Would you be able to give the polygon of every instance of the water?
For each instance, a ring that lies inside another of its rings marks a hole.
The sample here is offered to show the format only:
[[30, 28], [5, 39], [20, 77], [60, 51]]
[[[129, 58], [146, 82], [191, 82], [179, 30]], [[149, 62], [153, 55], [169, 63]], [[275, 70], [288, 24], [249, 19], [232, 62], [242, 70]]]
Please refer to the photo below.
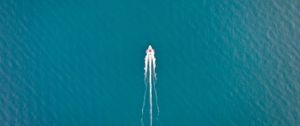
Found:
[[157, 67], [157, 87], [159, 100], [160, 114], [158, 119], [153, 119], [153, 125], [166, 126], [222, 126], [230, 125], [245, 126], [296, 126], [300, 124], [300, 77], [300, 48], [299, 44], [300, 24], [300, 3], [295, 0], [276, 0], [272, 1], [246, 0], [241, 2], [229, 1], [208, 1], [190, 0], [162, 1], [158, 0], [144, 1], [133, 0], [129, 1], [116, 0], [104, 1], [96, 1], [88, 0], [84, 2], [79, 1], [39, 0], [27, 1], [5, 0], [0, 3], [0, 126], [140, 126], [141, 111], [144, 89], [144, 61], [145, 51], [150, 43], [156, 49]]

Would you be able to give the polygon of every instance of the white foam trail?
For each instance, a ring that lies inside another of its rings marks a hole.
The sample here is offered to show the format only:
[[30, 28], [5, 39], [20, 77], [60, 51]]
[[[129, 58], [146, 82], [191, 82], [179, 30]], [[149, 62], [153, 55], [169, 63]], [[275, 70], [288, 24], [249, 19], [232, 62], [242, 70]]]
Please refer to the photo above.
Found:
[[[143, 105], [142, 110], [142, 115], [141, 120], [142, 126], [144, 125], [143, 119], [144, 115], [144, 110], [146, 99], [146, 93], [148, 89], [147, 81], [146, 81], [148, 78], [149, 82], [149, 106], [150, 106], [149, 110], [150, 126], [152, 126], [153, 122], [153, 109], [152, 86], [152, 82], [154, 79], [153, 87], [154, 85], [154, 90], [156, 101], [157, 114], [159, 115], [159, 111], [158, 100], [157, 94], [156, 85], [155, 81], [157, 80], [156, 73], [155, 68], [156, 70], [156, 60], [154, 55], [154, 51], [151, 46], [149, 46], [146, 52], [145, 61], [144, 74], [144, 78], [146, 89], [145, 89]], [[148, 73], [149, 71], [149, 75]], [[158, 119], [158, 116], [157, 117]]]
[[156, 71], [156, 57], [155, 59], [154, 55], [151, 56], [152, 60], [153, 68], [154, 79], [157, 80], [156, 73], [155, 69]]
[[150, 86], [149, 91], [149, 97], [150, 109], [150, 113], [149, 111], [150, 115], [150, 126], [152, 126], [152, 61], [151, 63], [152, 58], [149, 58], [149, 88]]
[[144, 78], [146, 81], [147, 76], [148, 64], [148, 57], [150, 56], [146, 55], [145, 57], [145, 61], [144, 72]]

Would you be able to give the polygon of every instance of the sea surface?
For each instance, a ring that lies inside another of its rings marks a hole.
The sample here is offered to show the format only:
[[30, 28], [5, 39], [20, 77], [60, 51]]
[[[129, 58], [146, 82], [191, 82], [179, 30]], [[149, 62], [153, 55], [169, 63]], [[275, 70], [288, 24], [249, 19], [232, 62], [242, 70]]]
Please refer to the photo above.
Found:
[[[153, 126], [300, 126], [300, 0], [243, 0], [239, 1], [221, 0], [73, 0], [1, 0], [0, 5], [0, 126], [141, 126], [141, 111], [145, 87], [144, 82], [144, 58], [147, 47], [151, 44], [156, 52], [157, 65], [156, 69], [157, 77], [158, 102], [160, 109], [159, 117], [154, 109]], [[145, 126], [149, 125], [148, 114], [146, 105]]]

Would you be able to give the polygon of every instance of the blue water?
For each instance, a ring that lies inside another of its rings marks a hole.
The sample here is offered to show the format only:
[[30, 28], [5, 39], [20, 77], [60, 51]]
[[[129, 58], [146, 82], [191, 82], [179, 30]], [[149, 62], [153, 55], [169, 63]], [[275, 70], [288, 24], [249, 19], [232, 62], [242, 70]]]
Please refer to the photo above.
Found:
[[157, 85], [160, 114], [157, 120], [155, 117], [153, 124], [162, 126], [300, 126], [300, 3], [296, 0], [249, 0], [239, 1], [181, 0], [128, 0], [101, 0], [97, 1], [89, 0], [82, 1], [76, 0], [32, 0], [28, 1], [10, 0], [1, 0], [0, 5], [0, 126], [140, 126], [141, 111], [144, 89], [144, 61], [145, 51], [150, 43], [156, 51], [157, 65]]

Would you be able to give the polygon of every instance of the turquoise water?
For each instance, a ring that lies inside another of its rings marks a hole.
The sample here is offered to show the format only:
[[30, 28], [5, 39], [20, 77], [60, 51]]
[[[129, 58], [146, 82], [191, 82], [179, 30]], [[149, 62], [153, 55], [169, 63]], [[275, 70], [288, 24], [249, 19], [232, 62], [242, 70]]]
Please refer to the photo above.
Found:
[[135, 0], [125, 1], [121, 0], [99, 1], [87, 0], [83, 2], [79, 1], [39, 0], [26, 1], [8, 0], [2, 0], [0, 6], [0, 126], [140, 126], [141, 111], [144, 89], [144, 61], [145, 51], [150, 43], [156, 51], [157, 65], [157, 84], [160, 113], [159, 117], [154, 119], [154, 125], [165, 126], [290, 126], [296, 126], [300, 124], [300, 15], [300, 2], [295, 0], [251, 0], [239, 1], [170, 0], [163, 1], [159, 0], [143, 1]]

